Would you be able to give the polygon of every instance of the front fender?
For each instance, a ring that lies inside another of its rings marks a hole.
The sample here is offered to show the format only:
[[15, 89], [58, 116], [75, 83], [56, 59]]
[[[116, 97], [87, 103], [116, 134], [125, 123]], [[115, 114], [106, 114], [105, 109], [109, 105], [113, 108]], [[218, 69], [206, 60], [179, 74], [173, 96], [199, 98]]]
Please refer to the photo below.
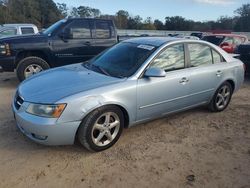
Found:
[[[58, 120], [58, 122], [80, 121], [90, 112], [97, 108], [98, 108], [103, 105], [104, 101], [104, 98], [101, 96], [85, 96], [87, 97], [82, 97], [69, 103], [67, 103], [67, 105], [64, 111], [61, 116]], [[58, 103], [63, 103], [63, 101], [61, 101]]]

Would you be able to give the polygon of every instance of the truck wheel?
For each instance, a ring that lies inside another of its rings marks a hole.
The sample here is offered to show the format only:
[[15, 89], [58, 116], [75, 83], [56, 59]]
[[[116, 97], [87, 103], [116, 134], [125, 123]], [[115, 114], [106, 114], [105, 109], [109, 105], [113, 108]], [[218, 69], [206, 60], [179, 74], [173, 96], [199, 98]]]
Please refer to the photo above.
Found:
[[22, 81], [33, 75], [42, 71], [50, 68], [49, 64], [44, 60], [43, 59], [38, 57], [33, 56], [31, 57], [27, 57], [23, 59], [19, 62], [17, 67], [16, 70], [17, 76], [20, 82], [21, 81]]

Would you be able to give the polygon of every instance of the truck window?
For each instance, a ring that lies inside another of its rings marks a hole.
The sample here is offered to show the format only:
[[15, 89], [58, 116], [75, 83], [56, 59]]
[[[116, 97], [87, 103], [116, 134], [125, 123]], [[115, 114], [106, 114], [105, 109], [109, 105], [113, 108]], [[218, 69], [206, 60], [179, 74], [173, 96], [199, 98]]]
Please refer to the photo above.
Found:
[[105, 39], [110, 38], [111, 32], [110, 27], [108, 22], [102, 21], [96, 21], [96, 31], [95, 38], [101, 39]]
[[21, 27], [21, 30], [22, 34], [34, 34], [34, 29], [31, 27]]
[[68, 30], [71, 37], [71, 39], [87, 39], [91, 38], [91, 33], [89, 23], [87, 20], [76, 20], [74, 21], [65, 28], [66, 32]]
[[12, 35], [16, 35], [17, 34], [17, 30], [13, 28], [14, 29], [9, 29], [1, 31], [0, 30], [0, 35], [7, 36]]

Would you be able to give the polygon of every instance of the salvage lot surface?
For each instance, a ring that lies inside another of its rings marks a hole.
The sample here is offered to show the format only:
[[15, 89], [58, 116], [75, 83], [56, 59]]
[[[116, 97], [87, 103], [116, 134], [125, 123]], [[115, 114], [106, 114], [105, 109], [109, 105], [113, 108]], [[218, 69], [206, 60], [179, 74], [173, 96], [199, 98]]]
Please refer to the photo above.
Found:
[[231, 187], [250, 188], [250, 83], [249, 78], [238, 93], [234, 95], [230, 105], [223, 113], [210, 113], [204, 107], [176, 114], [144, 124], [133, 127], [124, 131], [119, 141], [112, 148], [100, 153], [90, 153], [78, 145], [50, 147], [39, 145], [28, 140], [16, 129], [10, 105], [12, 96], [18, 84], [14, 73], [0, 73], [0, 187], [116, 187]]

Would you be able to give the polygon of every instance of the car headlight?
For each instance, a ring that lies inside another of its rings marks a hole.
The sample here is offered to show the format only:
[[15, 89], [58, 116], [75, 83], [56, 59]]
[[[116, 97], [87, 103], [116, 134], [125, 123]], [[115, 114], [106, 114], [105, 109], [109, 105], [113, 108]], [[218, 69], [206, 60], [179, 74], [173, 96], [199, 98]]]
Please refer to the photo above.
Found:
[[10, 47], [9, 44], [0, 44], [0, 55], [11, 55]]
[[59, 118], [62, 113], [64, 110], [66, 106], [66, 104], [55, 104], [51, 105], [39, 104], [30, 104], [27, 109], [26, 112], [37, 116], [52, 118]]

